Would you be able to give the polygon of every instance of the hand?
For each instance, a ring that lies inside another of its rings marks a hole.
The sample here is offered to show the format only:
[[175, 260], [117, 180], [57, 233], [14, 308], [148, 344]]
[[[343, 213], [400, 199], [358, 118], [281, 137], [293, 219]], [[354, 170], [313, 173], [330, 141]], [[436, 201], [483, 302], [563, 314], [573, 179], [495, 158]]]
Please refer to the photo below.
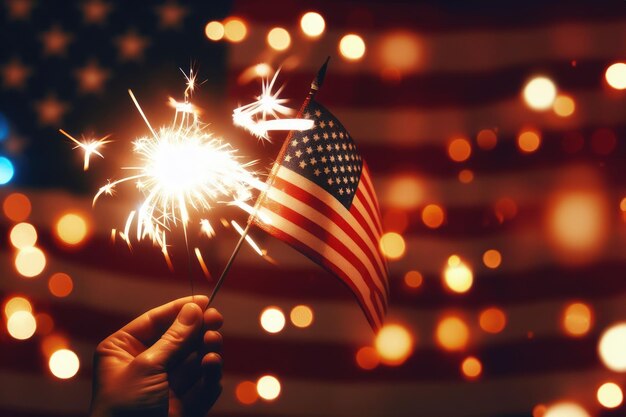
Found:
[[101, 342], [96, 349], [94, 368], [94, 384], [91, 411], [91, 417], [134, 416], [205, 416], [222, 392], [220, 383], [222, 360], [219, 353], [223, 339], [217, 330], [221, 327], [223, 320], [219, 312], [212, 308], [205, 311], [209, 299], [203, 295], [179, 299], [146, 312]]

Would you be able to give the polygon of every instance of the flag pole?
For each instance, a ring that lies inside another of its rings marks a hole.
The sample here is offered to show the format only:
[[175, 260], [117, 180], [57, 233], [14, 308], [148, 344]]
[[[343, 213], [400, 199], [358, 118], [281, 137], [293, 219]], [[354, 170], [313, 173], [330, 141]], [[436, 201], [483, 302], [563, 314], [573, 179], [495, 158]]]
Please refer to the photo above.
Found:
[[[253, 212], [249, 216], [246, 227], [241, 234], [240, 238], [237, 243], [218, 280], [210, 295], [208, 305], [209, 307], [223, 284], [238, 253], [256, 217], [260, 204], [265, 198], [267, 190], [272, 186], [278, 169], [277, 161], [280, 161], [284, 155], [288, 143], [292, 133], [290, 131], [281, 148], [266, 182], [267, 187], [257, 199]], [[318, 72], [314, 80], [312, 81], [309, 93], [302, 106], [298, 114], [298, 118], [302, 116], [303, 111], [314, 97], [321, 86], [324, 80], [330, 56], [329, 56]]]

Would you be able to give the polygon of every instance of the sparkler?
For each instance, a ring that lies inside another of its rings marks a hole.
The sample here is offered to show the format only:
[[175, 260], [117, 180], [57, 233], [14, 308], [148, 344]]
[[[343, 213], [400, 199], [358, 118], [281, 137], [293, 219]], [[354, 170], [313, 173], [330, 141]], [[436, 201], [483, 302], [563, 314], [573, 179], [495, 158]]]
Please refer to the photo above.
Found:
[[107, 135], [97, 140], [82, 139], [84, 141], [80, 141], [76, 139], [62, 129], [59, 129], [60, 132], [76, 144], [76, 146], [72, 149], [76, 149], [81, 148], [84, 152], [84, 171], [87, 171], [89, 168], [89, 164], [91, 155], [94, 154], [103, 158], [103, 156], [98, 149], [107, 143], [109, 143], [112, 141], [106, 140], [112, 135]]
[[277, 70], [271, 80], [268, 78], [262, 79], [262, 90], [261, 95], [256, 97], [256, 101], [252, 103], [236, 108], [233, 112], [233, 123], [237, 126], [244, 128], [252, 134], [260, 139], [269, 141], [269, 131], [290, 130], [306, 130], [313, 127], [313, 121], [305, 119], [281, 118], [281, 116], [289, 116], [295, 113], [293, 109], [283, 105], [289, 100], [279, 97], [285, 85], [273, 91], [280, 70]]

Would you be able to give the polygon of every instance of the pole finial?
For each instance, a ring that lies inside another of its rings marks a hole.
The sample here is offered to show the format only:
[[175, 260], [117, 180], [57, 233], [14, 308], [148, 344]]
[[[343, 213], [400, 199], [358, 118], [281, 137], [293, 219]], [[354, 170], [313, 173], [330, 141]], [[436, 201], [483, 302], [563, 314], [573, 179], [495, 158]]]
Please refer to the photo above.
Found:
[[311, 93], [314, 93], [318, 91], [323, 83], [330, 58], [330, 56], [328, 56], [325, 62], [319, 70], [314, 80], [312, 81], [311, 86]]

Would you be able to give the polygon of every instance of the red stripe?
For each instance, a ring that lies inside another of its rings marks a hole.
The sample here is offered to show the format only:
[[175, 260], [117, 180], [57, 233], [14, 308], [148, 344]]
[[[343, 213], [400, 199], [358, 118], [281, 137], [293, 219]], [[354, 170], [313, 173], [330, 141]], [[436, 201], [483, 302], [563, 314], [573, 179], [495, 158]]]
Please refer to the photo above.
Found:
[[341, 282], [345, 283], [356, 298], [370, 325], [373, 329], [377, 330], [377, 325], [372, 316], [372, 314], [365, 306], [364, 298], [361, 295], [359, 291], [344, 272], [333, 264], [329, 262], [323, 262], [324, 258], [311, 248], [305, 244], [283, 231], [267, 224], [257, 222], [257, 225], [270, 234], [287, 243], [298, 250], [303, 254], [326, 269], [334, 275], [340, 278]]
[[[379, 235], [382, 235], [382, 227], [380, 217], [380, 211], [376, 204], [375, 193], [369, 176], [369, 172], [367, 166], [364, 161], [362, 174], [357, 191], [357, 196], [363, 195], [365, 198], [360, 198], [367, 212], [377, 228]], [[365, 193], [363, 189], [367, 190], [371, 201], [374, 206], [370, 205], [365, 197]]]
[[[298, 226], [317, 237], [329, 247], [335, 250], [349, 262], [360, 273], [363, 283], [367, 286], [370, 291], [372, 303], [381, 319], [384, 315], [384, 311], [378, 310], [378, 303], [374, 297], [375, 293], [379, 296], [382, 306], [386, 304], [384, 300], [386, 297], [373, 282], [374, 278], [369, 273], [363, 262], [340, 240], [334, 236], [329, 234], [326, 230], [308, 218], [289, 208], [275, 201], [265, 203], [266, 208]], [[333, 263], [330, 259], [326, 258], [321, 252], [319, 254], [317, 263], [326, 261]], [[353, 242], [359, 246], [354, 240], [350, 233], [346, 230]], [[284, 232], [291, 234], [288, 229]], [[364, 304], [362, 308], [367, 308]], [[344, 275], [348, 276], [347, 271]]]
[[[352, 240], [364, 251], [366, 255], [371, 261], [383, 284], [387, 275], [386, 271], [381, 269], [375, 259], [375, 254], [371, 251], [366, 243], [346, 220], [342, 215], [338, 213], [315, 195], [310, 193], [294, 184], [287, 181], [281, 178], [277, 177], [274, 183], [274, 187], [282, 191], [310, 207], [329, 219], [349, 235]], [[378, 239], [373, 236], [363, 218], [356, 210], [350, 210], [350, 213], [362, 227], [370, 238], [374, 247], [374, 251], [378, 249], [377, 245]], [[384, 265], [384, 258], [379, 251], [378, 254]]]

